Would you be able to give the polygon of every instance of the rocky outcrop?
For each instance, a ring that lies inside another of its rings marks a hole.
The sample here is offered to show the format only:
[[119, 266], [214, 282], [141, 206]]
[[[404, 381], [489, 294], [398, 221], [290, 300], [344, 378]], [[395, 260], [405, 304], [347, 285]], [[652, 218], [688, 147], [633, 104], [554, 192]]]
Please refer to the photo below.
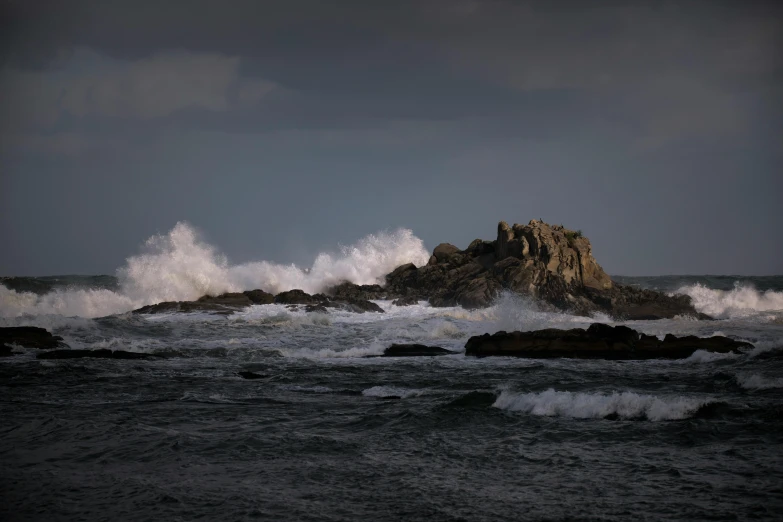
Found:
[[37, 355], [37, 359], [70, 359], [93, 358], [110, 359], [139, 360], [154, 359], [161, 358], [161, 356], [152, 354], [131, 352], [120, 350], [98, 349], [94, 350], [86, 349], [68, 349], [66, 350], [55, 350], [46, 352], [42, 352]]
[[669, 359], [680, 359], [690, 357], [697, 350], [702, 350], [719, 353], [739, 353], [744, 349], [753, 348], [750, 344], [719, 336], [704, 338], [689, 336], [679, 338], [670, 334], [661, 341], [657, 337], [645, 335], [625, 326], [613, 326], [597, 323], [591, 325], [587, 330], [578, 328], [569, 330], [549, 329], [526, 332], [500, 332], [471, 337], [466, 344], [465, 355], [478, 357], [495, 356], [508, 356], [528, 358], [578, 358], [628, 360], [643, 360], [660, 358]]
[[385, 350], [382, 357], [399, 357], [422, 356], [437, 356], [454, 354], [455, 352], [439, 347], [420, 344], [393, 344]]
[[559, 309], [585, 315], [600, 311], [625, 319], [652, 319], [688, 315], [706, 318], [696, 312], [687, 296], [669, 296], [656, 292], [615, 285], [593, 257], [591, 243], [581, 233], [558, 225], [551, 225], [533, 219], [526, 225], [499, 223], [495, 241], [474, 240], [464, 251], [450, 244], [439, 244], [426, 266], [402, 265], [386, 276], [386, 289], [390, 295], [413, 296], [429, 299], [431, 306], [462, 306], [466, 308], [486, 307], [504, 290], [534, 297]]
[[44, 328], [29, 326], [23, 326], [19, 327], [6, 327], [0, 328], [0, 347], [5, 346], [5, 350], [0, 349], [0, 352], [5, 351], [10, 354], [12, 345], [17, 345], [27, 348], [50, 349], [62, 348], [67, 346], [63, 341], [62, 337], [53, 335]]
[[267, 376], [269, 375], [260, 374], [250, 371], [239, 371], [241, 372], [237, 372], [237, 375], [243, 378], [243, 379], [252, 380], [260, 379], [269, 377]]
[[195, 301], [162, 302], [137, 309], [132, 313], [142, 314], [205, 312], [215, 314], [228, 315], [252, 305], [265, 304], [282, 304], [293, 310], [297, 310], [302, 305], [307, 312], [328, 313], [328, 309], [339, 309], [357, 313], [371, 312], [384, 313], [383, 309], [363, 296], [372, 296], [377, 299], [381, 293], [385, 299], [386, 291], [377, 285], [354, 285], [350, 283], [344, 283], [333, 288], [335, 295], [317, 294], [311, 295], [298, 288], [273, 295], [259, 289], [236, 293], [227, 293], [216, 296], [203, 296]]

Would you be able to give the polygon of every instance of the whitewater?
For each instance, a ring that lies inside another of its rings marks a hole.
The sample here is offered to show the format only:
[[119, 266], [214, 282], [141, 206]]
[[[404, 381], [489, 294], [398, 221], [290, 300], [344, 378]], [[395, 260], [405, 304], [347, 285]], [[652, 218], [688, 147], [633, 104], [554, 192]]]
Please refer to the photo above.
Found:
[[[259, 288], [272, 293], [297, 288], [313, 294], [345, 280], [360, 284], [383, 284], [385, 275], [403, 263], [426, 264], [430, 252], [411, 230], [381, 231], [317, 256], [307, 268], [266, 262], [233, 264], [186, 223], [179, 223], [168, 233], [152, 237], [111, 276], [52, 276], [0, 279], [0, 326], [41, 326], [62, 337], [71, 348], [122, 350], [153, 355], [152, 360], [38, 360], [38, 350], [16, 347], [17, 355], [0, 359], [0, 413], [3, 423], [0, 445], [0, 520], [51, 520], [118, 519], [139, 520], [533, 520], [777, 520], [783, 502], [783, 276], [749, 277], [704, 275], [613, 278], [616, 282], [691, 296], [697, 310], [716, 318], [706, 321], [685, 317], [655, 321], [619, 321], [607, 316], [584, 317], [553, 311], [531, 299], [504, 292], [489, 309], [436, 308], [423, 301], [409, 307], [376, 300], [385, 313], [307, 312], [277, 304], [250, 306], [228, 316], [205, 313], [132, 314], [128, 311], [157, 302]], [[615, 361], [558, 359], [471, 358], [464, 355], [466, 339], [486, 332], [586, 327], [593, 322], [624, 324], [649, 335], [722, 335], [754, 344], [744, 354], [697, 353], [685, 360]], [[392, 343], [419, 343], [451, 349], [454, 355], [416, 358], [377, 358]]]

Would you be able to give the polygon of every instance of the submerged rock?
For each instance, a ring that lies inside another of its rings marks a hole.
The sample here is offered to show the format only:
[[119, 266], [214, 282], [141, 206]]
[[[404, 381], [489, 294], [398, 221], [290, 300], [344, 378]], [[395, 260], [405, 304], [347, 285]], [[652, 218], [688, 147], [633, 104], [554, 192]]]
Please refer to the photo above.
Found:
[[8, 346], [13, 344], [28, 348], [49, 349], [53, 349], [67, 346], [63, 341], [62, 337], [53, 335], [47, 330], [43, 328], [30, 326], [22, 326], [18, 327], [6, 327], [0, 328], [0, 345], [4, 346], [9, 354], [12, 347]]
[[244, 379], [252, 380], [264, 378], [268, 377], [267, 375], [259, 374], [255, 373], [251, 371], [241, 371], [236, 374]]
[[505, 290], [539, 299], [559, 309], [582, 315], [601, 312], [625, 319], [655, 319], [686, 315], [704, 319], [708, 317], [695, 311], [688, 296], [674, 296], [614, 284], [594, 258], [590, 241], [579, 232], [561, 226], [533, 220], [526, 225], [498, 223], [496, 241], [474, 240], [465, 251], [446, 243], [436, 246], [428, 264], [418, 268], [412, 264], [402, 265], [386, 276], [389, 295], [414, 296], [429, 299], [431, 305], [438, 307], [461, 305], [466, 308], [479, 308], [489, 306], [501, 291]]
[[697, 349], [718, 353], [739, 353], [740, 349], [752, 348], [751, 344], [720, 336], [700, 338], [694, 336], [678, 337], [668, 334], [663, 341], [654, 336], [645, 335], [625, 326], [611, 326], [595, 322], [587, 330], [579, 328], [569, 330], [549, 329], [525, 332], [501, 332], [472, 337], [467, 341], [465, 355], [481, 357], [492, 356], [510, 356], [528, 358], [584, 358], [630, 360], [642, 360], [659, 358], [678, 359], [690, 357]]
[[431, 346], [420, 344], [393, 344], [385, 350], [382, 356], [385, 357], [421, 356], [433, 356], [448, 355], [457, 353], [437, 346]]
[[39, 353], [37, 359], [68, 359], [91, 358], [117, 359], [138, 360], [161, 358], [161, 356], [152, 354], [131, 352], [120, 350], [99, 349], [95, 350], [83, 349], [69, 349], [65, 350], [56, 350]]

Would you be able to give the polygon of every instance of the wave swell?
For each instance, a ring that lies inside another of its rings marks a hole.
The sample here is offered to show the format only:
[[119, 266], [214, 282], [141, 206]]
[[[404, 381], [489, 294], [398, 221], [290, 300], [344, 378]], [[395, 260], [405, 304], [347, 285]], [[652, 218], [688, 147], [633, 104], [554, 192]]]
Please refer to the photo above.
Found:
[[610, 394], [558, 391], [551, 388], [543, 392], [535, 393], [520, 393], [503, 390], [492, 406], [509, 411], [526, 413], [539, 416], [576, 418], [583, 419], [599, 419], [616, 417], [623, 419], [646, 419], [651, 421], [678, 420], [689, 418], [696, 414], [699, 409], [712, 401], [708, 399], [700, 399], [681, 397], [659, 397], [631, 392], [614, 392]]

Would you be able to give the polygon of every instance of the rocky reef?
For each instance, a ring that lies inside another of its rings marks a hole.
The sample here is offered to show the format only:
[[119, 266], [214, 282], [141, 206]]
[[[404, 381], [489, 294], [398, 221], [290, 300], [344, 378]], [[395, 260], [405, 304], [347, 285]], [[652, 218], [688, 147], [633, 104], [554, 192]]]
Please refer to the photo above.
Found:
[[292, 309], [326, 313], [332, 308], [360, 313], [369, 312], [383, 313], [383, 309], [371, 300], [392, 299], [395, 306], [408, 306], [426, 299], [434, 307], [460, 306], [467, 308], [488, 307], [501, 292], [506, 291], [535, 298], [545, 306], [579, 315], [589, 315], [600, 311], [621, 320], [646, 320], [687, 316], [703, 319], [710, 318], [694, 310], [689, 296], [677, 295], [673, 296], [614, 283], [593, 257], [591, 242], [578, 231], [532, 219], [527, 225], [498, 223], [496, 240], [475, 239], [465, 250], [444, 242], [436, 247], [426, 266], [418, 267], [410, 263], [398, 267], [385, 277], [385, 285], [360, 285], [344, 282], [313, 295], [294, 289], [273, 295], [260, 289], [202, 297], [195, 301], [165, 302], [146, 306], [133, 311], [142, 314], [181, 312], [205, 312], [228, 315], [253, 304], [283, 304]]
[[751, 349], [753, 345], [721, 336], [702, 338], [691, 336], [677, 337], [668, 333], [662, 341], [654, 336], [645, 335], [625, 326], [611, 326], [604, 324], [594, 323], [587, 330], [579, 328], [567, 330], [552, 329], [524, 332], [500, 332], [471, 337], [466, 344], [465, 355], [478, 357], [495, 356], [508, 356], [539, 359], [548, 358], [577, 358], [622, 360], [679, 359], [690, 357], [695, 351], [700, 350], [717, 353], [739, 353], [744, 349]]
[[63, 341], [62, 337], [52, 335], [50, 332], [43, 328], [28, 326], [21, 326], [17, 327], [4, 327], [0, 328], [0, 356], [5, 356], [12, 355], [12, 345], [22, 346], [27, 348], [48, 349], [53, 349], [67, 347]]
[[426, 299], [434, 306], [462, 306], [466, 308], [486, 307], [504, 290], [533, 297], [558, 309], [581, 315], [602, 311], [620, 319], [656, 319], [687, 315], [704, 319], [708, 318], [694, 309], [688, 296], [670, 296], [657, 292], [615, 284], [593, 257], [590, 241], [579, 232], [533, 219], [526, 225], [499, 223], [495, 241], [476, 239], [464, 250], [446, 243], [436, 246], [427, 266], [402, 265], [386, 276], [386, 289], [390, 294], [407, 299], [415, 298]]

